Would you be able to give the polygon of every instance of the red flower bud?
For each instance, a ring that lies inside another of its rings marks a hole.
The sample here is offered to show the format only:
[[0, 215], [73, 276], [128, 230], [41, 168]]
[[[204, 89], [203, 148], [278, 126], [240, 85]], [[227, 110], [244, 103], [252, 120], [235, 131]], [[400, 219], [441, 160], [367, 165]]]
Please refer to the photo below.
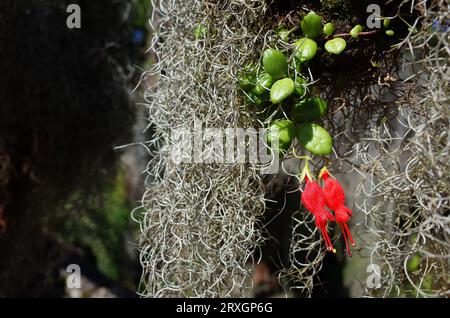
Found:
[[330, 177], [330, 174], [326, 167], [323, 167], [319, 175], [319, 179], [322, 178], [325, 182], [323, 189], [323, 194], [326, 200], [326, 203], [329, 208], [334, 211], [336, 221], [339, 225], [343, 234], [345, 242], [348, 255], [351, 256], [351, 255], [347, 239], [348, 238], [353, 246], [355, 245], [347, 224], [349, 220], [353, 213], [349, 208], [345, 206], [345, 194], [343, 189], [339, 182], [334, 178]]

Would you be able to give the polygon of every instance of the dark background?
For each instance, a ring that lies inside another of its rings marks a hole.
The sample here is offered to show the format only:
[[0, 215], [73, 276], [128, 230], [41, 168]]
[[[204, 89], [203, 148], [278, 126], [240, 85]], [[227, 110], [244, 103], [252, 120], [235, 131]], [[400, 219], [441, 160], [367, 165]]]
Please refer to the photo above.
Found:
[[[132, 167], [126, 166], [120, 158], [123, 154], [113, 148], [132, 141], [136, 112], [131, 93], [132, 86], [137, 84], [138, 74], [136, 66], [145, 63], [145, 40], [148, 36], [146, 25], [148, 9], [145, 5], [148, 1], [120, 0], [72, 1], [50, 0], [2, 0], [0, 4], [0, 254], [0, 296], [64, 296], [65, 265], [71, 263], [81, 264], [85, 278], [92, 282], [91, 290], [80, 296], [87, 297], [96, 290], [96, 286], [104, 286], [115, 295], [134, 296], [139, 273], [136, 253], [128, 242], [136, 238], [136, 226], [131, 223], [129, 216], [131, 209], [135, 204], [129, 177]], [[66, 8], [71, 2], [81, 6], [81, 29], [68, 29]]]

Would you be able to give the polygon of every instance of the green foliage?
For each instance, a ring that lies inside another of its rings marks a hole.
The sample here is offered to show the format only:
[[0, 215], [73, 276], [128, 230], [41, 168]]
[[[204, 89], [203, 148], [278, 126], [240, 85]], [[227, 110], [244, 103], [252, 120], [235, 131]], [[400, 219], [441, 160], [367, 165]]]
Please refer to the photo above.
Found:
[[279, 80], [275, 82], [271, 88], [270, 93], [270, 99], [273, 104], [277, 104], [281, 102], [293, 93], [294, 91], [295, 86], [293, 80], [289, 78], [285, 78]]
[[287, 42], [289, 39], [290, 33], [287, 29], [283, 28], [279, 28], [278, 30], [277, 28], [277, 34], [280, 39], [285, 42]]
[[298, 40], [294, 43], [294, 44], [296, 52], [295, 53], [295, 57], [302, 63], [311, 60], [316, 55], [317, 49], [317, 43], [313, 40], [306, 38], [302, 38]]
[[69, 244], [82, 247], [93, 255], [98, 268], [101, 272], [111, 279], [117, 281], [125, 277], [123, 272], [130, 263], [126, 248], [127, 233], [132, 230], [129, 217], [131, 209], [127, 201], [125, 190], [124, 170], [120, 170], [117, 175], [115, 180], [105, 186], [104, 192], [100, 196], [91, 198], [90, 197], [89, 204], [82, 206], [78, 205], [80, 194], [76, 193], [72, 196], [64, 206], [65, 214], [69, 214], [76, 211], [77, 215], [66, 222], [63, 233], [67, 233], [63, 237]]
[[205, 39], [208, 31], [207, 27], [203, 25], [197, 25], [194, 29], [194, 36], [196, 40], [198, 40]]
[[362, 32], [363, 28], [362, 26], [358, 24], [358, 25], [355, 26], [351, 29], [350, 34], [354, 39], [355, 37], [355, 39], [359, 37], [359, 33]]
[[275, 80], [277, 80], [286, 76], [288, 69], [288, 64], [286, 56], [278, 50], [268, 48], [263, 53], [262, 65], [263, 63], [264, 68], [271, 77]]
[[302, 19], [301, 24], [301, 28], [305, 37], [307, 37], [313, 39], [319, 36], [322, 32], [322, 26], [321, 17], [315, 13], [316, 12], [311, 11]]
[[252, 91], [253, 93], [257, 95], [261, 95], [268, 91], [271, 87], [274, 81], [274, 80], [269, 74], [265, 73], [261, 73], [259, 77], [258, 78], [257, 82]]
[[151, 10], [150, 6], [150, 2], [146, 0], [133, 0], [133, 9], [132, 20], [132, 24], [135, 28], [139, 28], [143, 29], [147, 28], [149, 16], [149, 11]]
[[298, 126], [297, 131], [297, 138], [302, 146], [307, 150], [312, 153], [316, 155], [326, 155], [332, 153], [332, 139], [328, 132], [322, 127], [316, 124], [309, 123], [305, 123]]
[[9, 225], [7, 235], [0, 235], [0, 248], [3, 252], [0, 261], [0, 296], [9, 295], [33, 296], [54, 295], [54, 278], [61, 260], [71, 251], [58, 245], [60, 241], [53, 238], [68, 235], [62, 229], [70, 217], [82, 217], [60, 207], [68, 201], [85, 201], [86, 196], [96, 197], [109, 177], [114, 174], [119, 153], [112, 148], [131, 140], [131, 130], [134, 118], [133, 107], [129, 97], [128, 79], [133, 77], [130, 66], [141, 53], [141, 48], [133, 43], [133, 30], [135, 26], [131, 19], [124, 20], [124, 13], [133, 0], [98, 0], [85, 2], [82, 7], [82, 30], [70, 32], [65, 26], [66, 9], [71, 0], [32, 0], [26, 1], [4, 0], [0, 2], [0, 98], [2, 102], [0, 109], [0, 156], [6, 154], [11, 163], [6, 186], [8, 203], [0, 196], [0, 207], [6, 207]]
[[298, 74], [295, 80], [295, 86], [294, 93], [299, 96], [302, 97], [304, 97], [308, 90], [307, 87], [307, 81], [304, 77], [299, 74]]
[[296, 129], [292, 121], [288, 120], [276, 120], [269, 126], [267, 134], [267, 140], [269, 145], [272, 145], [273, 141], [274, 140], [278, 139], [278, 148], [273, 147], [272, 150], [276, 153], [285, 152], [289, 149], [296, 134]]
[[[333, 141], [327, 130], [315, 123], [327, 114], [328, 102], [311, 95], [316, 92], [309, 81], [311, 76], [316, 79], [320, 79], [320, 74], [311, 75], [311, 70], [321, 64], [325, 64], [338, 59], [335, 55], [344, 55], [338, 60], [348, 62], [353, 60], [354, 51], [344, 54], [347, 48], [347, 41], [343, 38], [348, 35], [357, 40], [361, 35], [368, 38], [376, 33], [362, 33], [363, 27], [359, 24], [355, 26], [348, 32], [348, 21], [337, 21], [336, 25], [343, 37], [332, 36], [336, 28], [333, 20], [322, 26], [322, 17], [311, 10], [300, 22], [302, 33], [294, 27], [289, 31], [285, 24], [276, 27], [277, 40], [288, 41], [288, 35], [293, 43], [288, 47], [284, 46], [284, 51], [277, 48], [266, 48], [262, 55], [262, 65], [253, 65], [252, 72], [244, 70], [243, 74], [239, 79], [240, 86], [244, 92], [247, 105], [254, 105], [257, 112], [258, 119], [263, 120], [267, 116], [269, 122], [283, 117], [293, 121], [294, 125], [298, 130], [296, 137], [303, 148], [315, 155], [322, 156], [331, 154]], [[321, 70], [332, 84], [328, 84], [335, 87], [343, 86], [341, 82], [345, 82], [344, 76], [329, 78], [330, 71], [323, 66]], [[260, 74], [256, 84], [252, 84], [255, 69]], [[283, 143], [282, 147], [291, 146], [291, 142]], [[324, 54], [318, 44], [322, 46], [328, 54]], [[270, 101], [267, 100], [267, 91], [270, 91]], [[353, 46], [358, 45], [357, 41], [350, 41]], [[289, 150], [283, 148], [283, 153]], [[365, 45], [371, 41], [364, 41]], [[271, 108], [270, 105], [278, 105]], [[351, 4], [344, 1], [342, 3]]]
[[254, 72], [248, 72], [250, 73], [245, 73], [240, 77], [239, 78], [239, 86], [244, 90], [251, 90], [252, 88], [255, 84], [256, 83], [255, 74]]
[[422, 259], [420, 253], [418, 253], [414, 255], [408, 260], [407, 267], [408, 272], [412, 272], [411, 273], [417, 270], [418, 270], [420, 263], [421, 265]]
[[[334, 24], [329, 22], [322, 29], [322, 18], [314, 12], [310, 12], [301, 20], [301, 27], [304, 37], [294, 41], [293, 45], [294, 51], [293, 58], [288, 60], [286, 56], [292, 56], [292, 53], [286, 53], [274, 48], [266, 48], [262, 55], [262, 66], [258, 66], [253, 63], [246, 64], [238, 78], [239, 84], [244, 93], [247, 104], [256, 106], [258, 111], [271, 104], [276, 104], [283, 109], [283, 114], [289, 114], [289, 118], [296, 122], [286, 119], [278, 120], [268, 126], [272, 128], [284, 123], [289, 123], [289, 129], [283, 126], [279, 137], [283, 137], [279, 148], [274, 151], [284, 153], [290, 148], [294, 136], [292, 132], [296, 129], [296, 124], [300, 124], [299, 129], [300, 133], [295, 135], [305, 149], [316, 155], [327, 155], [331, 153], [332, 147], [332, 138], [326, 130], [313, 122], [320, 119], [326, 114], [328, 107], [327, 102], [317, 97], [308, 96], [309, 91], [308, 76], [302, 75], [302, 64], [306, 64], [316, 56], [318, 50], [317, 42], [312, 39], [322, 34], [328, 38], [334, 31]], [[346, 41], [340, 37], [326, 41], [325, 49], [332, 54], [340, 54], [346, 49]], [[268, 140], [270, 144], [275, 135], [269, 131]], [[284, 28], [280, 27], [277, 32], [289, 32]], [[258, 79], [255, 81], [255, 73], [259, 73]], [[270, 90], [270, 103], [267, 97]]]
[[325, 43], [325, 48], [327, 52], [334, 54], [339, 54], [343, 52], [345, 50], [346, 46], [346, 42], [344, 39], [340, 38], [335, 38], [331, 40], [330, 40]]
[[295, 122], [299, 123], [312, 122], [318, 120], [326, 114], [328, 107], [326, 101], [318, 97], [313, 97], [301, 100], [300, 100], [293, 105], [292, 110], [292, 118]]
[[323, 32], [325, 36], [330, 36], [334, 32], [335, 28], [334, 24], [330, 22], [328, 23], [326, 23], [323, 28]]
[[268, 92], [263, 93], [265, 94], [259, 95], [255, 94], [252, 92], [248, 92], [246, 96], [246, 100], [248, 103], [256, 105], [258, 107], [262, 107], [266, 105], [270, 100], [270, 93]]

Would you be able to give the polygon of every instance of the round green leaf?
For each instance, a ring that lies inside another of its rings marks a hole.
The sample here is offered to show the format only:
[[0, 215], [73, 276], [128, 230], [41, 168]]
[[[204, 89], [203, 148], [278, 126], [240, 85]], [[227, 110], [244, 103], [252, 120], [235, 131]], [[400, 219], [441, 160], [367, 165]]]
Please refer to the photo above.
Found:
[[268, 48], [264, 52], [262, 61], [264, 68], [271, 77], [276, 80], [284, 77], [287, 73], [288, 65], [286, 56], [281, 52], [277, 50]]
[[[267, 140], [268, 144], [274, 146], [273, 151], [278, 154], [280, 150], [284, 152], [288, 150], [296, 134], [296, 130], [294, 125], [292, 121], [287, 119], [277, 120], [270, 124], [267, 133]], [[278, 138], [278, 148], [274, 144], [274, 140]]]
[[333, 23], [329, 22], [330, 23], [326, 23], [323, 28], [323, 32], [325, 36], [329, 36], [334, 32], [335, 28]]
[[393, 36], [394, 35], [394, 31], [392, 30], [387, 30], [386, 29], [385, 34], [389, 36]]
[[363, 29], [363, 27], [362, 26], [358, 24], [359, 25], [357, 25], [351, 29], [350, 34], [353, 38], [358, 38], [359, 34]]
[[320, 16], [315, 13], [315, 12], [312, 11], [306, 15], [301, 22], [301, 28], [305, 36], [309, 38], [313, 39], [320, 35], [322, 32], [322, 25]]
[[408, 272], [412, 273], [413, 272], [417, 270], [422, 261], [422, 258], [420, 254], [418, 253], [414, 255], [408, 260], [407, 266]]
[[340, 38], [335, 38], [331, 40], [330, 40], [325, 43], [325, 48], [327, 52], [334, 54], [339, 54], [344, 51], [344, 50], [346, 47], [346, 42], [344, 39]]
[[318, 97], [312, 97], [314, 98], [309, 98], [299, 101], [293, 105], [292, 110], [292, 118], [295, 122], [299, 123], [312, 122], [324, 116], [327, 111], [328, 107], [326, 101]]
[[320, 126], [316, 124], [308, 123], [300, 125], [297, 129], [297, 138], [302, 146], [307, 150], [313, 154], [318, 155], [326, 155], [332, 153], [332, 138], [326, 130]]
[[270, 90], [270, 99], [274, 105], [279, 103], [292, 94], [294, 91], [295, 86], [293, 80], [289, 78], [285, 78], [275, 82], [272, 86]]
[[312, 59], [315, 55], [317, 51], [317, 45], [315, 41], [307, 38], [301, 38], [294, 43], [295, 49], [295, 56], [299, 61], [303, 63], [304, 62]]
[[389, 27], [391, 20], [392, 19], [384, 18], [383, 21], [383, 25], [385, 28]]
[[258, 78], [257, 82], [255, 86], [252, 91], [254, 94], [259, 95], [260, 95], [268, 91], [271, 87], [274, 81], [272, 77], [268, 74], [266, 73], [262, 73]]

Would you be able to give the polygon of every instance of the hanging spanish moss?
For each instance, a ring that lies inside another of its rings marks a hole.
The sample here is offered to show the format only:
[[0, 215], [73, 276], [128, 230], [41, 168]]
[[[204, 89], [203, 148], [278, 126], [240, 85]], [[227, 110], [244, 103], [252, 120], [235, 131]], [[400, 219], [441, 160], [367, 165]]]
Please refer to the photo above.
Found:
[[[255, 114], [239, 86], [239, 76], [249, 63], [259, 63], [264, 49], [275, 48], [290, 58], [292, 43], [279, 33], [285, 28], [293, 39], [301, 36], [300, 23], [309, 11], [315, 10], [324, 20], [333, 22], [336, 36], [346, 38], [346, 48], [320, 49], [326, 41], [318, 40], [317, 56], [301, 71], [308, 75], [312, 92], [328, 102], [328, 112], [319, 122], [333, 137], [333, 153], [329, 158], [318, 157], [311, 161], [311, 169], [316, 176], [325, 164], [337, 178], [352, 176], [353, 184], [351, 190], [344, 182], [354, 215], [349, 225], [356, 244], [352, 253], [355, 260], [363, 260], [375, 273], [376, 288], [366, 281], [366, 267], [360, 271], [365, 277], [347, 284], [360, 284], [357, 295], [382, 296], [448, 296], [448, 269], [448, 142], [448, 36], [435, 25], [444, 25], [449, 13], [444, 1], [436, 0], [426, 4], [413, 1], [378, 1], [387, 22], [381, 29], [372, 31], [354, 28], [356, 24], [365, 25], [367, 2], [323, 1], [319, 4], [306, 1], [152, 1], [154, 10], [151, 24], [155, 33], [150, 50], [157, 58], [156, 64], [142, 76], [143, 82], [155, 81], [146, 90], [150, 126], [155, 137], [145, 144], [152, 158], [148, 165], [147, 191], [140, 207], [133, 215], [141, 225], [140, 249], [143, 271], [140, 294], [147, 297], [183, 296], [192, 297], [251, 296], [254, 267], [263, 260], [272, 260], [283, 295], [312, 296], [319, 284], [316, 279], [323, 271], [326, 246], [313, 218], [299, 203], [303, 187], [298, 176], [302, 166], [292, 149], [287, 152], [279, 176], [264, 176], [257, 164], [222, 164], [175, 163], [171, 160], [172, 128], [191, 128], [197, 120], [207, 127], [232, 128], [265, 128], [275, 119], [284, 119], [286, 114], [275, 108]], [[270, 223], [282, 217], [288, 246], [275, 251], [267, 246], [275, 242]], [[339, 246], [344, 241], [336, 226], [329, 226], [331, 241]], [[298, 143], [292, 145], [298, 154], [303, 151]], [[341, 265], [346, 263], [340, 253], [336, 258]]]

